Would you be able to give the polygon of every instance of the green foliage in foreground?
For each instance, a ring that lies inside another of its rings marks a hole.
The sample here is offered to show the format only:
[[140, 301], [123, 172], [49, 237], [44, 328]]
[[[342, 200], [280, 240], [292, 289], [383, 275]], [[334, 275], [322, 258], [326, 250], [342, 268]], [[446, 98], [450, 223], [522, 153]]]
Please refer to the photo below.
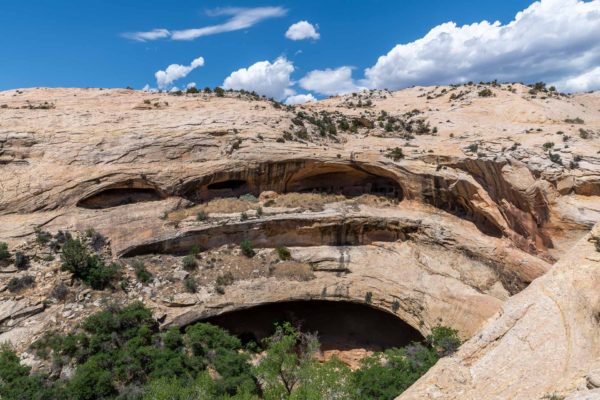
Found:
[[[62, 335], [49, 333], [31, 346], [38, 356], [52, 361], [54, 369], [69, 365], [75, 372], [69, 379], [59, 379], [56, 374], [32, 373], [29, 367], [23, 366], [13, 351], [6, 346], [0, 347], [0, 398], [4, 400], [87, 400], [104, 399], [127, 400], [194, 400], [198, 399], [275, 400], [334, 400], [393, 399], [429, 369], [443, 355], [454, 351], [459, 344], [455, 330], [442, 327], [435, 328], [425, 344], [414, 343], [403, 348], [390, 349], [366, 358], [358, 370], [352, 371], [336, 358], [323, 363], [314, 358], [319, 346], [316, 336], [299, 332], [287, 323], [276, 326], [275, 333], [260, 344], [242, 345], [240, 340], [218, 327], [204, 323], [191, 324], [183, 334], [178, 328], [160, 332], [151, 312], [139, 302], [125, 307], [110, 306], [105, 310], [88, 317], [72, 334]], [[249, 352], [250, 348], [262, 351], [259, 355]], [[258, 357], [259, 361], [249, 362]]]

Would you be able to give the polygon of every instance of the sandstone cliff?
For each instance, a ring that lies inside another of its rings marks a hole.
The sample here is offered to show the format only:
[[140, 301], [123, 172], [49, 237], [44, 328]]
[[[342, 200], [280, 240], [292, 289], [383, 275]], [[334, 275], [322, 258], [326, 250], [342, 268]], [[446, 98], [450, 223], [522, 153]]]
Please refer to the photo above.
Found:
[[[288, 107], [243, 93], [177, 95], [112, 89], [27, 89], [0, 93], [0, 241], [29, 258], [28, 269], [14, 267], [12, 258], [0, 263], [0, 341], [11, 340], [32, 364], [27, 346], [48, 329], [67, 330], [109, 299], [120, 301], [143, 300], [166, 326], [182, 325], [225, 312], [278, 301], [312, 299], [360, 302], [394, 314], [425, 336], [438, 323], [456, 328], [467, 342], [457, 356], [438, 365], [404, 396], [504, 398], [541, 395], [570, 388], [591, 366], [598, 347], [593, 330], [598, 301], [593, 293], [596, 263], [587, 232], [600, 220], [600, 93], [561, 95], [551, 91], [532, 93], [527, 86], [506, 84], [416, 88], [396, 92], [374, 91], [339, 97], [297, 107]], [[55, 238], [65, 231], [82, 234], [91, 227], [104, 238], [96, 250], [106, 260], [124, 264], [121, 287], [111, 291], [91, 290], [60, 269], [60, 252], [39, 239], [41, 234]], [[134, 263], [140, 259], [154, 276], [150, 283], [137, 281]], [[187, 271], [181, 266], [184, 254], [200, 250], [197, 270]], [[11, 279], [32, 276], [36, 283], [17, 292], [9, 289]], [[244, 239], [253, 243], [258, 255], [248, 260], [237, 248]], [[509, 383], [535, 373], [536, 368], [549, 371], [519, 386]], [[62, 300], [51, 295], [62, 281], [70, 293]], [[184, 282], [189, 276], [199, 284], [196, 293], [186, 292]], [[278, 259], [276, 248], [284, 246], [290, 250], [290, 261]], [[216, 283], [226, 274], [234, 279], [225, 289]], [[478, 96], [485, 85], [494, 93], [489, 97]]]

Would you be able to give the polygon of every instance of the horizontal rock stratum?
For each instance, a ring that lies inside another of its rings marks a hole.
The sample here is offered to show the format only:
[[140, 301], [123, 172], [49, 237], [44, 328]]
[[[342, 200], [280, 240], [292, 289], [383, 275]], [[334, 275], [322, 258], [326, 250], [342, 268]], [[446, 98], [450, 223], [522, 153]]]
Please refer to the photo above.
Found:
[[[424, 336], [439, 324], [456, 328], [466, 342], [456, 355], [441, 361], [399, 398], [531, 399], [553, 394], [568, 395], [592, 387], [600, 351], [599, 253], [595, 245], [600, 215], [600, 93], [566, 95], [548, 90], [536, 91], [522, 84], [486, 84], [410, 88], [400, 91], [367, 91], [293, 107], [241, 92], [184, 94], [152, 93], [121, 89], [25, 89], [0, 92], [0, 242], [7, 242], [13, 258], [0, 261], [0, 342], [11, 341], [30, 365], [39, 365], [27, 347], [46, 330], [66, 331], [108, 301], [144, 301], [164, 327], [185, 325], [223, 313], [271, 303], [301, 300], [324, 300], [363, 303], [397, 316]], [[60, 255], [53, 244], [66, 231], [85, 238], [105, 261], [124, 264], [121, 290], [90, 290], [61, 269]], [[136, 282], [135, 260], [142, 260], [154, 278], [149, 283]], [[11, 290], [11, 279], [32, 276], [36, 283], [18, 291]], [[183, 257], [190, 252], [198, 255], [199, 267], [192, 271], [182, 268]], [[251, 259], [240, 254], [240, 243], [251, 242], [257, 255]], [[189, 275], [199, 283], [195, 294], [185, 290], [184, 282]], [[26, 255], [29, 268], [15, 268], [15, 253]], [[53, 290], [64, 282], [69, 294], [57, 300]], [[281, 247], [290, 250], [287, 259], [276, 256]]]

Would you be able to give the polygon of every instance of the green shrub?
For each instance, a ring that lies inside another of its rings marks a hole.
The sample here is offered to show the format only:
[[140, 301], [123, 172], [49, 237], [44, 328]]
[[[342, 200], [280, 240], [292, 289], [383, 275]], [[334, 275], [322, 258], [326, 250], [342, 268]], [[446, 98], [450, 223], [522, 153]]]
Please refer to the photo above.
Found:
[[10, 279], [7, 285], [7, 289], [12, 293], [17, 293], [23, 290], [35, 285], [35, 277], [28, 275], [20, 277], [14, 277]]
[[234, 283], [234, 277], [232, 273], [231, 272], [227, 272], [218, 276], [216, 279], [216, 285], [219, 286], [228, 286]]
[[36, 242], [41, 245], [45, 245], [46, 244], [51, 240], [52, 236], [49, 232], [41, 230], [42, 229], [37, 228], [35, 231], [36, 235]]
[[546, 150], [548, 150], [554, 147], [554, 142], [547, 142], [543, 144], [543, 148]]
[[8, 251], [8, 247], [7, 243], [3, 242], [0, 242], [0, 260], [5, 260], [10, 258], [10, 252]]
[[196, 218], [197, 221], [206, 221], [208, 218], [208, 214], [206, 211], [202, 210], [197, 213]]
[[196, 269], [197, 265], [197, 261], [195, 255], [191, 254], [188, 254], [183, 258], [182, 263], [183, 269], [187, 271], [192, 271]]
[[256, 203], [258, 202], [258, 198], [252, 194], [251, 193], [247, 193], [240, 196], [239, 197], [240, 200], [246, 201], [252, 203]]
[[488, 88], [486, 88], [478, 92], [479, 97], [489, 97], [493, 96], [493, 92]]
[[457, 330], [451, 328], [438, 325], [432, 329], [431, 334], [427, 336], [426, 341], [433, 349], [437, 351], [439, 356], [446, 356], [452, 354], [457, 350], [461, 343]]
[[91, 246], [94, 250], [98, 251], [102, 249], [106, 244], [106, 239], [103, 235], [98, 232], [93, 228], [88, 228], [85, 233], [87, 238], [88, 238]]
[[65, 393], [59, 387], [55, 387], [52, 381], [48, 379], [47, 375], [39, 373], [30, 373], [30, 367], [21, 364], [19, 358], [13, 350], [7, 345], [0, 345], [0, 397], [4, 400], [21, 400], [25, 399], [48, 400], [60, 399], [65, 398]]
[[374, 354], [363, 359], [359, 369], [352, 371], [335, 358], [322, 363], [314, 356], [319, 344], [315, 335], [298, 331], [289, 323], [277, 324], [274, 334], [262, 342], [262, 357], [253, 365], [248, 351], [244, 349], [240, 340], [218, 327], [207, 323], [198, 323], [188, 326], [183, 333], [175, 327], [161, 333], [158, 322], [152, 317], [152, 312], [138, 302], [126, 306], [108, 305], [104, 310], [90, 316], [82, 322], [77, 330], [68, 334], [48, 333], [31, 346], [37, 356], [48, 360], [50, 356], [57, 367], [68, 365], [75, 369], [70, 380], [32, 373], [29, 367], [22, 365], [14, 351], [5, 346], [0, 346], [0, 398], [10, 400], [34, 399], [41, 400], [98, 400], [103, 399], [140, 400], [236, 399], [240, 400], [277, 399], [299, 399], [390, 400], [398, 396], [428, 370], [441, 356], [455, 350], [458, 346], [456, 331], [443, 327], [435, 327], [425, 344], [416, 343]]
[[398, 147], [396, 147], [392, 149], [387, 150], [386, 157], [390, 158], [395, 161], [397, 161], [404, 158], [404, 154], [402, 149]]
[[473, 152], [471, 153], [476, 153], [478, 150], [478, 144], [476, 143], [472, 143], [467, 147], [468, 151]]
[[69, 293], [69, 290], [67, 286], [63, 283], [58, 283], [60, 284], [54, 286], [52, 289], [50, 294], [54, 299], [62, 301], [66, 299]]
[[249, 218], [246, 212], [242, 212], [240, 215], [240, 219], [241, 221], [245, 221]]
[[19, 251], [18, 250], [15, 254], [15, 260], [14, 264], [17, 269], [22, 270], [27, 269], [29, 265], [29, 258], [23, 253]]
[[413, 344], [404, 348], [387, 350], [383, 353], [376, 353], [362, 360], [360, 368], [352, 375], [352, 383], [354, 387], [354, 392], [357, 399], [392, 400], [413, 384], [419, 378], [436, 363], [439, 357], [436, 352], [420, 344]]
[[214, 93], [215, 93], [217, 97], [224, 97], [225, 92], [223, 88], [219, 87], [217, 87], [214, 89]]
[[187, 276], [184, 280], [184, 286], [186, 291], [190, 293], [196, 293], [197, 291], [197, 286], [198, 286], [196, 281], [193, 277], [189, 276]]
[[144, 262], [143, 261], [139, 259], [135, 259], [132, 264], [132, 266], [134, 269], [137, 279], [142, 283], [147, 283], [151, 281], [152, 279], [152, 275], [147, 269]]
[[561, 165], [562, 165], [562, 160], [559, 154], [555, 153], [548, 152], [549, 159], [554, 163]]
[[195, 94], [199, 93], [199, 90], [195, 87], [190, 87], [186, 89], [186, 93], [189, 94]]
[[565, 123], [576, 124], [584, 124], [584, 120], [578, 117], [574, 118], [568, 118], [564, 120]]
[[63, 246], [61, 255], [62, 263], [62, 270], [71, 272], [75, 278], [79, 279], [94, 289], [101, 290], [107, 287], [118, 275], [120, 269], [120, 265], [113, 263], [107, 266], [97, 255], [90, 255], [84, 244], [78, 239], [68, 238]]
[[292, 259], [291, 258], [291, 254], [288, 248], [281, 246], [276, 248], [277, 253], [280, 260], [284, 261]]
[[589, 131], [586, 130], [582, 128], [580, 128], [579, 131], [579, 136], [583, 139], [588, 139], [590, 135]]
[[245, 240], [241, 242], [240, 247], [241, 251], [243, 255], [249, 258], [251, 258], [256, 254], [250, 241], [246, 240]]

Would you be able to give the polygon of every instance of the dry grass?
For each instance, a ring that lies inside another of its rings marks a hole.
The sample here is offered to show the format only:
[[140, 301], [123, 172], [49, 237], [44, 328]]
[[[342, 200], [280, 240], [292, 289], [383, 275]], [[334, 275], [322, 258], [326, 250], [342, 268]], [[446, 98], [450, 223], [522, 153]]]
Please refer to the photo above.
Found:
[[373, 207], [395, 207], [398, 203], [397, 199], [389, 198], [384, 196], [380, 196], [369, 194], [365, 194], [353, 199], [352, 198], [352, 202]]
[[302, 281], [307, 281], [313, 279], [314, 275], [312, 269], [309, 264], [290, 261], [282, 262], [274, 265], [271, 272], [271, 276], [281, 279], [295, 280]]
[[172, 221], [180, 221], [190, 216], [195, 216], [202, 211], [210, 215], [212, 213], [238, 213], [258, 208], [259, 203], [256, 203], [236, 198], [221, 198], [210, 200], [209, 202], [184, 209], [176, 210], [168, 214], [167, 220]]
[[[303, 210], [318, 211], [323, 211], [326, 204], [341, 202], [347, 202], [350, 204], [360, 204], [375, 207], [392, 207], [398, 204], [396, 200], [385, 197], [369, 194], [365, 194], [355, 198], [348, 198], [343, 195], [323, 193], [298, 193], [295, 192], [278, 195], [275, 199], [266, 201], [261, 205], [269, 204], [270, 207], [293, 208], [299, 208]], [[191, 216], [195, 216], [202, 211], [208, 215], [213, 214], [241, 213], [250, 210], [256, 210], [260, 205], [260, 203], [237, 198], [221, 198], [211, 200], [206, 203], [197, 205], [193, 207], [173, 211], [168, 214], [167, 221], [180, 221]]]
[[286, 193], [288, 194], [283, 194], [274, 199], [274, 203], [273, 206], [288, 208], [298, 208], [307, 209], [313, 211], [322, 211], [325, 204], [343, 201], [347, 198], [342, 195], [314, 193]]

